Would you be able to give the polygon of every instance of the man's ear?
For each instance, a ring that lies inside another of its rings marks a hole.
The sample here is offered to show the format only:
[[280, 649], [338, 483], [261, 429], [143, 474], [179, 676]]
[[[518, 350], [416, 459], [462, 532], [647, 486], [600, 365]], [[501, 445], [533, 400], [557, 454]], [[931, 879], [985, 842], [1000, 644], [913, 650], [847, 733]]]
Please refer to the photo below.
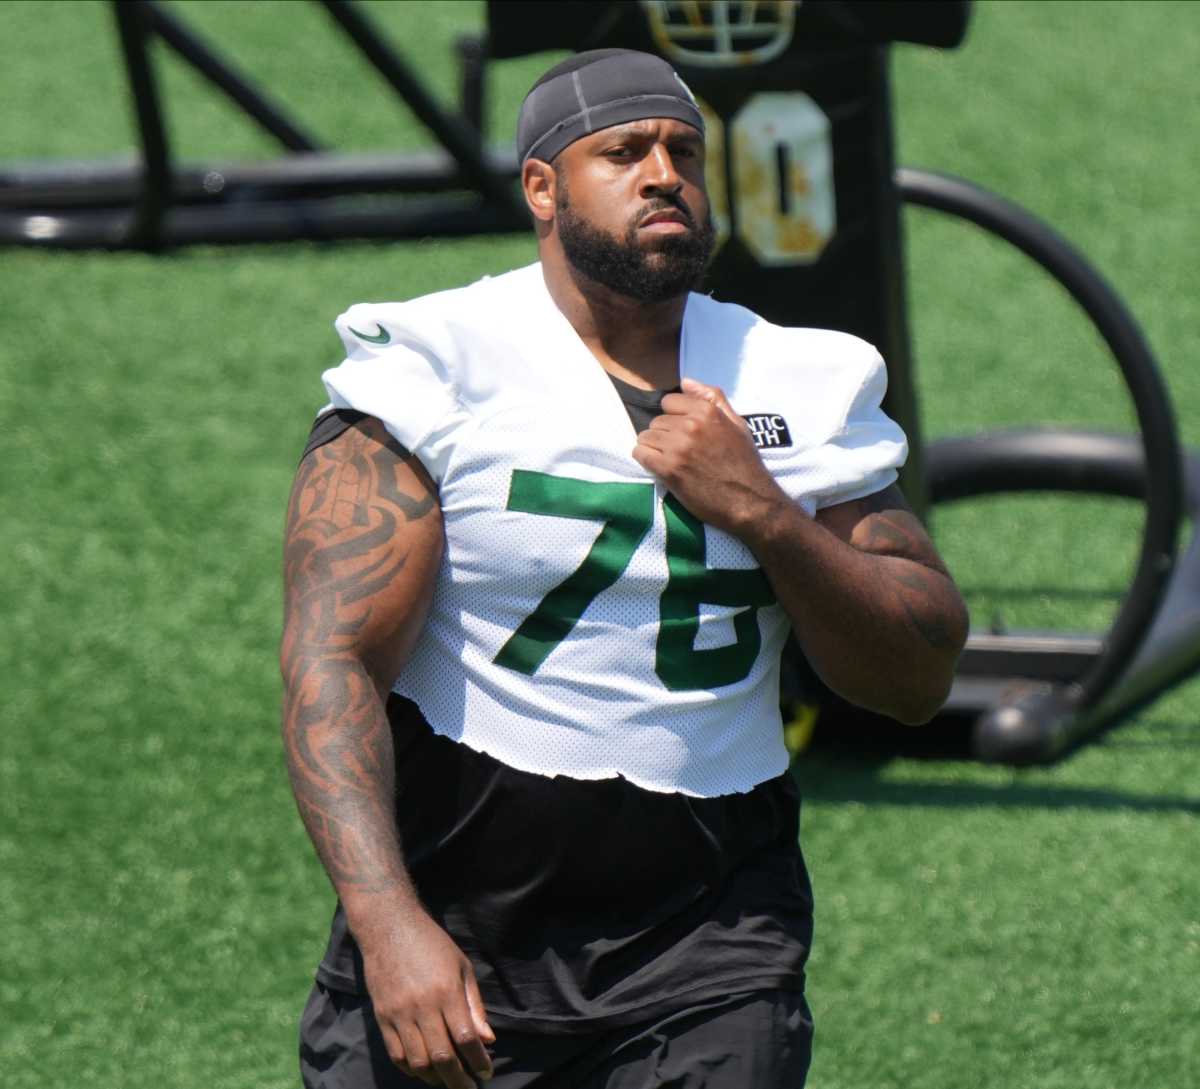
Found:
[[528, 207], [534, 219], [540, 223], [549, 224], [554, 218], [557, 193], [557, 180], [553, 166], [542, 160], [530, 158], [523, 164], [521, 178], [524, 196]]

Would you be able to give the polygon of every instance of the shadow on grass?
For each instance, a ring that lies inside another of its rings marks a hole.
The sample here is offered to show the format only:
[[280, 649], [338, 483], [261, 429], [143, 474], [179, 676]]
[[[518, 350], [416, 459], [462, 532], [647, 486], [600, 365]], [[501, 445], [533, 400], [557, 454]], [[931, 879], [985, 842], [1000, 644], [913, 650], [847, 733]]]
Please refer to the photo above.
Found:
[[858, 761], [844, 755], [809, 754], [794, 763], [791, 771], [804, 799], [821, 802], [933, 807], [960, 809], [989, 807], [1070, 810], [1200, 813], [1200, 797], [1131, 794], [1127, 792], [1073, 786], [1012, 783], [996, 784], [929, 782], [891, 782], [880, 779], [879, 772], [891, 757], [866, 755]]
[[[1016, 780], [1005, 782], [888, 781], [881, 773], [894, 759], [972, 764], [970, 719], [944, 716], [918, 729], [899, 727], [893, 721], [835, 704], [824, 710], [811, 746], [791, 769], [803, 796], [813, 801], [959, 809], [987, 807], [1069, 810], [1200, 813], [1200, 795], [1135, 794], [1123, 791]], [[1142, 723], [1132, 737], [1118, 724], [1090, 742], [1111, 750], [1178, 752], [1182, 759], [1194, 759], [1200, 752], [1200, 724], [1174, 718]]]

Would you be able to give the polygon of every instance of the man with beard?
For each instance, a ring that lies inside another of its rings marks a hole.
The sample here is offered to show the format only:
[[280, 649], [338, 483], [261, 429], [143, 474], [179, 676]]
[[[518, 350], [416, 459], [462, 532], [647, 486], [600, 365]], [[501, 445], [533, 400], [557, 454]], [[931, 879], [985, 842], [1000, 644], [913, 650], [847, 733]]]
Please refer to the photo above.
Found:
[[692, 292], [712, 252], [702, 120], [690, 93], [665, 61], [632, 51], [582, 53], [548, 71], [526, 97], [518, 129], [523, 191], [539, 237], [538, 265], [405, 303], [354, 306], [337, 321], [348, 357], [323, 377], [332, 404], [317, 420], [291, 495], [285, 559], [284, 738], [298, 809], [339, 896], [328, 947], [301, 1023], [301, 1069], [309, 1088], [434, 1085], [465, 1089], [481, 1078], [505, 1089], [802, 1086], [809, 1064], [811, 1023], [802, 988], [813, 915], [778, 707], [779, 656], [789, 628], [826, 684], [849, 700], [913, 724], [930, 718], [945, 696], [967, 624], [961, 599], [932, 545], [893, 487], [905, 438], [879, 407], [886, 377], [875, 349], [843, 333], [777, 328], [748, 311]]

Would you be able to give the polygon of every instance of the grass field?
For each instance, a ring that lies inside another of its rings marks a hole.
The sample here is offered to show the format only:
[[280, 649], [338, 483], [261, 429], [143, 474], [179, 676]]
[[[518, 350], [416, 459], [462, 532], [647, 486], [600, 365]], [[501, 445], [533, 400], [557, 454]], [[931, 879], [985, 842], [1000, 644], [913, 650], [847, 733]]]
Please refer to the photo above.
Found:
[[[278, 537], [288, 482], [320, 392], [318, 372], [338, 356], [330, 320], [353, 301], [417, 295], [531, 259], [530, 239], [194, 250], [166, 256], [0, 252], [0, 455], [3, 473], [0, 771], [0, 1083], [6, 1088], [239, 1089], [295, 1085], [294, 1027], [333, 901], [293, 811], [277, 746]], [[1119, 732], [1054, 768], [1020, 772], [955, 763], [810, 754], [796, 768], [806, 794], [804, 841], [818, 896], [818, 941], [809, 978], [819, 1028], [812, 1089], [1184, 1087], [1200, 1086], [1200, 686], [1180, 687]], [[964, 175], [1024, 203], [1079, 244], [1124, 294], [1161, 356], [1188, 443], [1200, 446], [1195, 187], [1200, 8], [1190, 3], [980, 3], [967, 45], [952, 55], [903, 46], [895, 59], [900, 160]], [[913, 318], [927, 428], [937, 435], [1038, 421], [1125, 428], [1131, 415], [1111, 363], [1061, 292], [1026, 263], [961, 226], [916, 212], [907, 217]], [[1137, 508], [1114, 500], [984, 500], [937, 513], [935, 530], [980, 622], [1101, 628], [1127, 583], [1141, 521]], [[128, 155], [132, 130], [105, 3], [9, 2], [0, 7], [0, 160]], [[328, 144], [347, 149], [419, 146], [425, 137], [349, 59], [315, 8], [299, 3], [177, 2], [173, 5], [269, 84]], [[187, 71], [161, 56], [177, 152], [185, 158], [264, 157], [273, 148]], [[477, 3], [370, 4], [372, 10], [445, 95], [455, 86], [449, 42], [483, 17]], [[491, 114], [493, 133], [510, 132], [521, 92], [552, 57], [499, 65]]]

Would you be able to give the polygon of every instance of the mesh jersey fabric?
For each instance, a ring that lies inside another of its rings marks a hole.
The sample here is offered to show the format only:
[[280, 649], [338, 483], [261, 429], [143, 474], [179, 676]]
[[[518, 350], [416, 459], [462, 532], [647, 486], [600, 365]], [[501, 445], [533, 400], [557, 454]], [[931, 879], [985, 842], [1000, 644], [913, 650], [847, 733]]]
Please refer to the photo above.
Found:
[[[467, 287], [397, 304], [358, 305], [337, 320], [347, 359], [323, 375], [332, 407], [376, 415], [438, 482], [447, 550], [426, 628], [395, 689], [416, 701], [434, 731], [524, 772], [586, 780], [621, 777], [646, 789], [708, 798], [751, 790], [787, 769], [778, 708], [779, 657], [789, 626], [752, 554], [739, 540], [693, 519], [631, 456], [635, 433], [613, 386], [548, 294], [539, 264]], [[893, 481], [906, 451], [903, 435], [879, 408], [887, 377], [877, 352], [856, 338], [828, 331], [782, 329], [743, 309], [692, 294], [681, 332], [680, 373], [722, 387], [739, 414], [769, 413], [787, 422], [792, 445], [762, 450], [763, 461], [784, 490], [808, 511], [877, 491]]]

